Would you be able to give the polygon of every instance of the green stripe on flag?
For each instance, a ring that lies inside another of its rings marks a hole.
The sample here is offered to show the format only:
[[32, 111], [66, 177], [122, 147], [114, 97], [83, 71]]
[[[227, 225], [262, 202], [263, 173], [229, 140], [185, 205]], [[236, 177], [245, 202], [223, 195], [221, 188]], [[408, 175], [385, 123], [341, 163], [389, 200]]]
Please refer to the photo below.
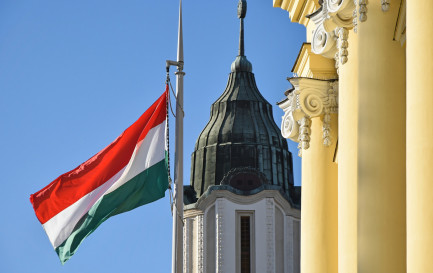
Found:
[[110, 217], [121, 213], [126, 212], [143, 205], [157, 200], [163, 197], [168, 187], [168, 175], [166, 158], [136, 176], [114, 191], [102, 197], [99, 201], [94, 204], [87, 214], [83, 216], [77, 224], [69, 237], [59, 246], [55, 249], [63, 265], [73, 255], [80, 245], [83, 240], [89, 235], [101, 224]]

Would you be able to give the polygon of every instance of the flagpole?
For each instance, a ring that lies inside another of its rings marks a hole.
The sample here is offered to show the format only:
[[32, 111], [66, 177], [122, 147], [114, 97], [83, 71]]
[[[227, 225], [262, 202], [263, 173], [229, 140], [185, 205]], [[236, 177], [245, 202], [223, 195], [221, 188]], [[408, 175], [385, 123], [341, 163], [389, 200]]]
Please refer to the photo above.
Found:
[[184, 116], [183, 105], [183, 78], [185, 74], [183, 71], [184, 58], [183, 53], [183, 41], [182, 18], [182, 0], [179, 1], [179, 16], [178, 37], [177, 62], [173, 62], [167, 61], [167, 65], [177, 65], [177, 71], [175, 72], [176, 78], [176, 97], [177, 101], [176, 104], [175, 149], [175, 159], [174, 182], [173, 192], [174, 196], [173, 213], [173, 226], [172, 259], [172, 273], [183, 273], [183, 120]]

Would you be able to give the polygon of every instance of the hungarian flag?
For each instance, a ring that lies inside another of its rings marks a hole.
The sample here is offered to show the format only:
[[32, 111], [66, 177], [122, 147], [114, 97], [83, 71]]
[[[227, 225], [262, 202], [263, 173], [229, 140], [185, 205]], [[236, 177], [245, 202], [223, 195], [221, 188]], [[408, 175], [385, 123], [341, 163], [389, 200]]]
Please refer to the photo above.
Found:
[[163, 197], [168, 187], [168, 178], [166, 142], [167, 89], [162, 96], [134, 123], [128, 128], [112, 143], [91, 158], [74, 169], [60, 176], [44, 188], [29, 197], [37, 217], [43, 226], [63, 265], [73, 255], [83, 240], [89, 235], [102, 223], [111, 216], [125, 212], [154, 201]]

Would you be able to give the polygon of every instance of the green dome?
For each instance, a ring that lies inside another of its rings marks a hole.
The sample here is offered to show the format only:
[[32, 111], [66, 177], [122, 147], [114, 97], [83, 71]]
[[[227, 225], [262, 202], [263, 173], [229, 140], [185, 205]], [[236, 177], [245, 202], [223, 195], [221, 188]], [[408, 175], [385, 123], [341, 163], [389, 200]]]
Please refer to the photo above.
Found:
[[224, 177], [231, 171], [237, 168], [248, 167], [255, 169], [263, 174], [269, 184], [281, 186], [284, 191], [288, 193], [293, 186], [292, 156], [288, 149], [286, 140], [281, 135], [280, 131], [272, 117], [272, 107], [260, 93], [256, 85], [254, 74], [247, 70], [240, 70], [230, 73], [228, 83], [224, 92], [216, 102], [212, 104], [210, 120], [198, 138], [191, 160], [191, 186], [195, 189], [197, 199], [212, 185], [220, 185]]
[[231, 71], [225, 91], [211, 106], [211, 118], [196, 141], [195, 148], [191, 158], [191, 186], [185, 186], [185, 203], [193, 203], [209, 190], [217, 188], [230, 190], [236, 194], [247, 195], [256, 193], [264, 189], [278, 190], [293, 204], [298, 205], [300, 200], [300, 192], [293, 184], [293, 173], [292, 154], [288, 151], [287, 140], [282, 137], [279, 129], [273, 119], [272, 107], [261, 94], [257, 88], [251, 64], [244, 55], [243, 22], [246, 11], [246, 2], [243, 0], [239, 14], [241, 25], [239, 44], [239, 54], [231, 66]]

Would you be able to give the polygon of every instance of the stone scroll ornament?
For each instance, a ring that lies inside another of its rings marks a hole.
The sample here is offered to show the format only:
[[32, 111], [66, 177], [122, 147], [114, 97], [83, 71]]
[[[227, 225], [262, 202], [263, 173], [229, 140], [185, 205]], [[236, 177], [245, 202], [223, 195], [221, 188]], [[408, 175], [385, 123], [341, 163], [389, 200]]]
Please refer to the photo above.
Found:
[[[340, 64], [343, 65], [348, 61], [348, 38], [349, 30], [353, 28], [356, 33], [358, 22], [363, 22], [367, 20], [367, 8], [368, 0], [323, 0], [321, 6], [322, 7], [309, 18], [314, 21], [316, 27], [313, 32], [312, 45], [312, 49], [313, 53], [321, 55], [328, 58], [334, 58], [336, 62], [337, 73]], [[383, 9], [389, 6], [389, 0], [381, 0]]]
[[[284, 109], [285, 114], [282, 119], [281, 130], [283, 137], [287, 138], [299, 143], [298, 146], [299, 151], [298, 154], [301, 158], [303, 150], [307, 150], [310, 146], [311, 134], [311, 119], [317, 117], [323, 118], [322, 134], [324, 146], [329, 146], [332, 144], [331, 133], [331, 113], [338, 113], [338, 81], [319, 81], [321, 86], [314, 86], [314, 82], [310, 87], [308, 83], [301, 85], [307, 85], [301, 87], [298, 84], [298, 79], [292, 78], [295, 88], [292, 92], [287, 95], [287, 100], [280, 107]], [[313, 79], [301, 79], [301, 81], [309, 81], [313, 82], [318, 81]]]

